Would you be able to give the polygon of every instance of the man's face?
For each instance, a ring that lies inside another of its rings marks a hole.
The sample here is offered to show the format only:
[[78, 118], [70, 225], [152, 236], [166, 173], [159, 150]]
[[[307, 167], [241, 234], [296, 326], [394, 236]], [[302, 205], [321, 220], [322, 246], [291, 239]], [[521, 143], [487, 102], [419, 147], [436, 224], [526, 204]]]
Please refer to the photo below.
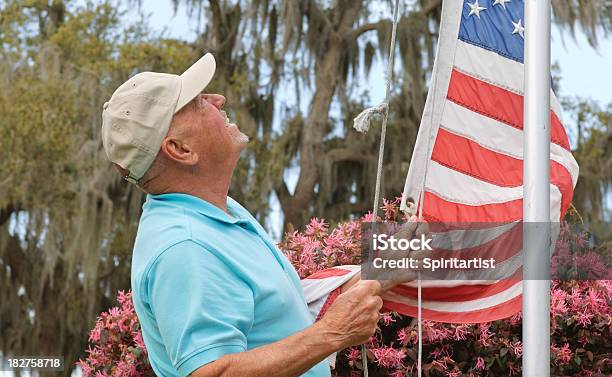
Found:
[[230, 121], [226, 113], [222, 110], [226, 98], [217, 94], [200, 94], [196, 98], [177, 114], [181, 118], [178, 125], [178, 132], [184, 133], [187, 143], [191, 144], [195, 151], [206, 160], [213, 162], [218, 162], [237, 159], [248, 142], [248, 137], [239, 130], [238, 126]]

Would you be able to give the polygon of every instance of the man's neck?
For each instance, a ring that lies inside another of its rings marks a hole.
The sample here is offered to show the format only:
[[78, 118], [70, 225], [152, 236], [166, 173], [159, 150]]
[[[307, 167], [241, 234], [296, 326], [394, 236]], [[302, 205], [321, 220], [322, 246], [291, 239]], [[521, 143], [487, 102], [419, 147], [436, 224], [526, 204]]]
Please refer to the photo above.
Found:
[[184, 193], [195, 196], [208, 202], [219, 208], [225, 212], [229, 214], [227, 207], [227, 199], [229, 187], [229, 180], [227, 186], [215, 185], [206, 185], [206, 187], [199, 187], [193, 190], [189, 190]]
[[160, 186], [159, 193], [178, 192], [188, 194], [204, 200], [219, 208], [229, 214], [227, 207], [227, 198], [232, 175], [233, 169], [217, 169], [214, 171], [199, 172], [196, 174], [178, 174], [174, 177], [166, 176], [166, 184]]

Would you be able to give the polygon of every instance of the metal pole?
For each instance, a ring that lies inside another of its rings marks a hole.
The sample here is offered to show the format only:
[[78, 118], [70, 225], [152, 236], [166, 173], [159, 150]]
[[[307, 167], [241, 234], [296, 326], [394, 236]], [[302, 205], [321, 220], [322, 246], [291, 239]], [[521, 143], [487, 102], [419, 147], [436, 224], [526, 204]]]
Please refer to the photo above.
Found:
[[525, 0], [525, 59], [524, 63], [525, 75], [524, 118], [524, 197], [523, 204], [524, 224], [523, 253], [524, 267], [523, 296], [523, 377], [548, 377], [550, 373], [550, 283], [549, 276], [550, 254], [550, 89], [550, 27], [551, 13], [550, 0]]

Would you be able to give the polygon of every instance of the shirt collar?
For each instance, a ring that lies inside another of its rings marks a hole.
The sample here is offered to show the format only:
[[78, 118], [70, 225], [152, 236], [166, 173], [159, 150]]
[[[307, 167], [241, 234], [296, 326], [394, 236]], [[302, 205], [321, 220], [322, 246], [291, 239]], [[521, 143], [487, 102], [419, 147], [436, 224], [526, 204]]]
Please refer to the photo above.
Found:
[[230, 215], [211, 203], [198, 197], [183, 193], [164, 193], [166, 194], [151, 195], [147, 195], [147, 201], [158, 201], [175, 205], [195, 211], [215, 220], [222, 222], [233, 224], [241, 222], [248, 221], [248, 218], [245, 218], [244, 213], [245, 210], [235, 200], [228, 196], [227, 199], [227, 206], [228, 210], [233, 216]]

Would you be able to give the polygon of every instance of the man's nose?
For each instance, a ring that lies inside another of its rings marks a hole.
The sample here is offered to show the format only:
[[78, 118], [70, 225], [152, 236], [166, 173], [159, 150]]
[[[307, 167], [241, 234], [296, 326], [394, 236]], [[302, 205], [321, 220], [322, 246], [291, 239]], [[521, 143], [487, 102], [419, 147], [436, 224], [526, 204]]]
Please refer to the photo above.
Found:
[[219, 94], [203, 94], [204, 97], [206, 101], [207, 101], [219, 109], [222, 109], [225, 103], [226, 99], [225, 97]]

